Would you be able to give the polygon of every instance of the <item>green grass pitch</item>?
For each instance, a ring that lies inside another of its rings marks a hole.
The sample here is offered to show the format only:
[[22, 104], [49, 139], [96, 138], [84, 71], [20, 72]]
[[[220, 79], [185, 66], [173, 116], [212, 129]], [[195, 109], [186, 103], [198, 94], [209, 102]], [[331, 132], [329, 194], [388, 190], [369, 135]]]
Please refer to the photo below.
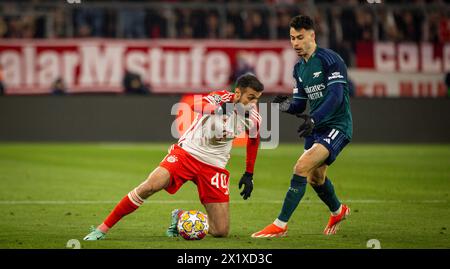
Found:
[[192, 242], [177, 238], [165, 238], [164, 233], [170, 221], [170, 211], [175, 208], [204, 210], [198, 199], [195, 185], [189, 182], [177, 194], [172, 196], [163, 191], [150, 198], [139, 210], [123, 219], [109, 233], [106, 240], [95, 242], [81, 241], [90, 226], [99, 224], [119, 200], [146, 177], [166, 154], [169, 144], [27, 144], [14, 144], [2, 143], [0, 147], [0, 248], [65, 248], [68, 240], [79, 239], [83, 248], [261, 248], [267, 249], [282, 248], [365, 248], [369, 239], [379, 239], [382, 248], [450, 248], [450, 145], [380, 145], [350, 144], [328, 170], [328, 174], [334, 183], [339, 198], [351, 207], [353, 213], [343, 224], [337, 235], [328, 237], [321, 234], [330, 214], [310, 186], [290, 222], [288, 237], [272, 239], [251, 239], [250, 234], [270, 223], [277, 217], [292, 174], [292, 168], [302, 149], [302, 144], [284, 144], [273, 150], [260, 150], [255, 171], [255, 188], [250, 199], [245, 201], [239, 196], [238, 181], [244, 170], [245, 148], [233, 148], [231, 160], [228, 167], [231, 173], [231, 229], [229, 238], [215, 238], [208, 236], [203, 240]]

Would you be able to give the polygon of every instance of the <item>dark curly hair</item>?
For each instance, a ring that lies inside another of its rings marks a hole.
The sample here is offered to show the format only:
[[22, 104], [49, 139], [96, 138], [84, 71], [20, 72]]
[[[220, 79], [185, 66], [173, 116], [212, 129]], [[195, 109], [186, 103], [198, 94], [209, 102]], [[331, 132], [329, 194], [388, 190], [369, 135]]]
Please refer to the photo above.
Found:
[[290, 22], [290, 27], [293, 28], [298, 31], [302, 29], [309, 30], [314, 30], [314, 23], [312, 19], [308, 16], [304, 15], [298, 15], [294, 17], [293, 17]]
[[238, 88], [243, 89], [248, 87], [253, 89], [257, 92], [262, 92], [264, 89], [264, 87], [262, 83], [258, 80], [256, 76], [250, 73], [248, 73], [241, 76], [237, 79], [236, 86]]

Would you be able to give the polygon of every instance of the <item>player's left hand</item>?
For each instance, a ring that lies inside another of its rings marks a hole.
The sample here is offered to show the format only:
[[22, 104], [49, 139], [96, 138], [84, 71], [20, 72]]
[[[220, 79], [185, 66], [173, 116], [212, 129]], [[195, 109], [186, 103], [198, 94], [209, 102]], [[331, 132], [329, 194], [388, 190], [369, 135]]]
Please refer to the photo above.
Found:
[[304, 121], [299, 127], [297, 131], [299, 136], [299, 137], [303, 137], [307, 136], [311, 134], [313, 130], [315, 125], [314, 121], [311, 116], [310, 116], [306, 114], [298, 114], [297, 117], [302, 118]]
[[253, 189], [253, 174], [248, 172], [245, 172], [241, 178], [239, 182], [239, 189], [241, 189], [242, 185], [244, 185], [244, 189], [243, 190], [240, 194], [243, 198], [245, 200], [249, 198]]

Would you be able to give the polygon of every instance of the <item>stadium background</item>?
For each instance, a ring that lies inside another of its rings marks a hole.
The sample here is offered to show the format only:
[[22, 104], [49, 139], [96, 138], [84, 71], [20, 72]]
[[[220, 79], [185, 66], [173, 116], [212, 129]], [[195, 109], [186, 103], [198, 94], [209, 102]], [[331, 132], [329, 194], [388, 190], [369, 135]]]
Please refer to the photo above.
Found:
[[[20, 233], [15, 218], [30, 200], [96, 200], [96, 195], [84, 196], [69, 188], [70, 198], [53, 193], [59, 187], [36, 183], [48, 177], [52, 183], [62, 184], [62, 176], [39, 174], [33, 177], [34, 171], [52, 163], [58, 172], [60, 165], [78, 164], [81, 175], [92, 167], [77, 163], [78, 156], [102, 167], [109, 157], [103, 146], [120, 141], [127, 153], [114, 151], [122, 161], [142, 165], [130, 174], [118, 173], [103, 198], [108, 201], [120, 198], [127, 188], [135, 185], [165, 154], [163, 149], [175, 140], [169, 131], [175, 116], [171, 114], [172, 105], [184, 97], [217, 89], [229, 89], [239, 74], [252, 71], [265, 83], [266, 90], [262, 101], [270, 101], [277, 92], [289, 93], [292, 87], [291, 70], [296, 58], [290, 46], [288, 33], [290, 17], [300, 13], [311, 15], [316, 21], [318, 45], [336, 50], [346, 62], [353, 85], [351, 101], [354, 123], [354, 140], [347, 150], [358, 160], [358, 153], [374, 163], [382, 160], [388, 151], [394, 162], [381, 167], [354, 167], [344, 153], [343, 164], [336, 163], [337, 174], [346, 177], [346, 170], [368, 169], [376, 175], [381, 170], [392, 168], [396, 173], [401, 169], [433, 173], [427, 185], [435, 185], [441, 196], [433, 206], [437, 236], [447, 235], [450, 152], [450, 74], [450, 6], [448, 1], [325, 1], [316, 0], [216, 1], [79, 1], [7, 1], [0, 2], [0, 132], [1, 208], [8, 217], [1, 221], [0, 246], [8, 248], [64, 247], [62, 241], [71, 236], [70, 232], [48, 245], [35, 242], [31, 237], [7, 239], [8, 234]], [[297, 119], [281, 115], [280, 120], [280, 152], [286, 152], [286, 159], [274, 153], [285, 165], [282, 178], [288, 177], [292, 164], [301, 150], [301, 141], [296, 136]], [[448, 239], [436, 239], [434, 234], [419, 242], [397, 243], [387, 246], [394, 247], [450, 247]], [[422, 188], [423, 175], [415, 177], [412, 171], [407, 177], [386, 175], [391, 181], [385, 186], [411, 184], [411, 188]], [[333, 244], [314, 237], [306, 239], [319, 242], [302, 245], [291, 242], [287, 247], [365, 247], [364, 244]], [[266, 160], [270, 165], [272, 153], [265, 151], [258, 160], [263, 174]], [[195, 200], [194, 189], [189, 188], [179, 197]], [[72, 175], [63, 184], [77, 186], [78, 175]], [[281, 199], [286, 185], [279, 182], [279, 191], [272, 199]], [[433, 164], [411, 167], [414, 163], [428, 158]], [[135, 247], [122, 242], [117, 245], [95, 245], [95, 247]], [[58, 219], [51, 214], [47, 219], [32, 220], [46, 226], [48, 219]], [[434, 200], [432, 190], [425, 191], [424, 200]], [[286, 247], [268, 244], [247, 245], [247, 247]], [[376, 182], [365, 182], [364, 188], [379, 187]], [[410, 193], [398, 199], [412, 200], [417, 195]], [[242, 247], [235, 237], [229, 247]], [[51, 213], [70, 215], [61, 208]], [[170, 206], [158, 216], [165, 219]], [[155, 246], [179, 248], [169, 243]], [[358, 178], [349, 178], [347, 184], [358, 182]], [[89, 179], [106, 177], [100, 172]], [[266, 214], [261, 216], [260, 225], [268, 219]], [[217, 242], [211, 241], [207, 247], [218, 247]], [[295, 152], [289, 152], [290, 145], [297, 145]], [[98, 222], [98, 216], [83, 221]], [[137, 244], [136, 247], [156, 247], [153, 245]], [[27, 188], [20, 185], [29, 181], [33, 182]], [[268, 190], [272, 186], [265, 174]], [[231, 168], [238, 175], [242, 169]], [[150, 157], [140, 150], [149, 150]], [[82, 234], [86, 227], [77, 227]], [[271, 212], [279, 210], [276, 203]], [[93, 213], [99, 206], [91, 205]], [[43, 203], [41, 208], [53, 208]], [[345, 183], [336, 187], [345, 189]], [[233, 193], [232, 199], [241, 199]], [[405, 163], [395, 163], [402, 158]]]

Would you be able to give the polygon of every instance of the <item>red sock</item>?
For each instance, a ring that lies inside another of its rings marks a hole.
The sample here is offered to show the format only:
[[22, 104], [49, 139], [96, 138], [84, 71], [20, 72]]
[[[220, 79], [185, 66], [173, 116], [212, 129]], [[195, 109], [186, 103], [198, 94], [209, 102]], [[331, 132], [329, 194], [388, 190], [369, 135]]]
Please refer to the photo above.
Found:
[[100, 230], [105, 233], [111, 228], [120, 220], [125, 216], [135, 211], [145, 201], [138, 196], [135, 189], [129, 193], [119, 202], [113, 210], [104, 221], [102, 224], [97, 227]]

